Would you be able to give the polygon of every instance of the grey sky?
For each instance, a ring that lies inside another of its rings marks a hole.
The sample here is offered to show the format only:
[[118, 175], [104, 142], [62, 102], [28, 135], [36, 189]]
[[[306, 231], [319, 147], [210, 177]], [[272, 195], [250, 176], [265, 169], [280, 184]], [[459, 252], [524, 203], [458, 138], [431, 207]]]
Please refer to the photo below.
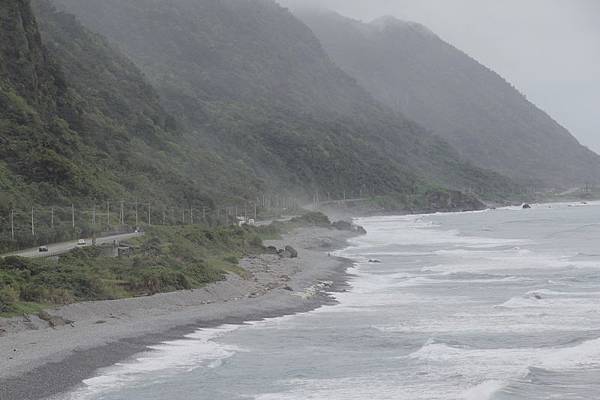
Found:
[[584, 144], [600, 153], [600, 0], [281, 0], [282, 5], [314, 5], [334, 10], [344, 15], [367, 21], [383, 15], [393, 15], [399, 18], [423, 23], [448, 41], [499, 73], [512, 83], [532, 101], [566, 127]]

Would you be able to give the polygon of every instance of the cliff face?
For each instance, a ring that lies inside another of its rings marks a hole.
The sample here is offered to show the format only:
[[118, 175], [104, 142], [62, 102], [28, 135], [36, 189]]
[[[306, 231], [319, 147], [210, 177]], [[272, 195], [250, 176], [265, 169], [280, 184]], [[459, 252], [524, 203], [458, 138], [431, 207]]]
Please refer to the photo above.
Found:
[[27, 0], [5, 0], [0, 5], [0, 24], [2, 31], [2, 39], [0, 43], [0, 79], [4, 82], [5, 88], [9, 86], [26, 100], [37, 107], [38, 111], [45, 113], [56, 112], [56, 99], [65, 94], [65, 84], [55, 63], [49, 59], [46, 51], [42, 45], [35, 18]]
[[588, 182], [598, 182], [600, 178], [600, 157], [578, 143], [574, 137], [550, 117], [532, 104], [513, 87], [498, 75], [447, 43], [423, 26], [389, 17], [366, 23], [352, 20], [333, 13], [302, 10], [296, 14], [312, 29], [336, 63], [381, 101], [447, 140], [465, 157], [476, 165], [496, 170], [522, 182], [548, 187], [570, 187]]
[[81, 185], [81, 176], [77, 174], [73, 162], [80, 145], [78, 135], [69, 128], [69, 121], [75, 125], [78, 120], [77, 108], [73, 106], [69, 100], [66, 83], [56, 62], [50, 57], [42, 44], [37, 25], [28, 1], [18, 0], [7, 0], [0, 3], [0, 143], [0, 176], [4, 200], [17, 194], [26, 195], [24, 186], [34, 182], [60, 183], [73, 189]]

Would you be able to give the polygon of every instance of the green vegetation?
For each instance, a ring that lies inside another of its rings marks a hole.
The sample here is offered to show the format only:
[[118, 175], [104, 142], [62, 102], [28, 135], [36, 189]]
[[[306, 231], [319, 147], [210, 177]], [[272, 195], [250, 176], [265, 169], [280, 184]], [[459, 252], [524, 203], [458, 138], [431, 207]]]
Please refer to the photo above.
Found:
[[30, 259], [11, 257], [0, 259], [0, 315], [7, 316], [40, 309], [45, 306], [68, 304], [73, 302], [114, 299], [150, 295], [157, 293], [196, 288], [223, 279], [228, 272], [244, 275], [244, 270], [239, 267], [239, 259], [247, 255], [262, 252], [261, 229], [248, 226], [240, 227], [224, 227], [209, 229], [196, 226], [179, 227], [155, 227], [148, 230], [144, 237], [131, 241], [132, 253], [117, 258], [104, 256], [102, 248], [96, 247], [77, 249], [61, 257], [58, 261], [50, 259]]
[[282, 234], [290, 232], [295, 229], [308, 226], [315, 227], [333, 228], [332, 223], [326, 215], [320, 212], [308, 212], [300, 216], [295, 217], [288, 221], [283, 222], [281, 221], [276, 221], [267, 226], [260, 227], [259, 232], [260, 238], [264, 240], [271, 240], [280, 239]]
[[[164, 208], [214, 208], [214, 204], [242, 203], [255, 198], [264, 185], [248, 168], [226, 161], [219, 155], [198, 144], [191, 146], [176, 119], [165, 111], [156, 92], [133, 63], [108, 44], [106, 40], [82, 27], [72, 15], [57, 11], [45, 0], [33, 0], [37, 21], [27, 0], [11, 0], [0, 3], [1, 38], [0, 49], [0, 252], [88, 235], [94, 227], [89, 226], [92, 206], [125, 200], [130, 214], [133, 202], [152, 203], [154, 220], [161, 219]], [[29, 209], [36, 207], [36, 223], [41, 227], [31, 234]], [[71, 204], [75, 204], [77, 231], [71, 228]], [[15, 241], [11, 239], [10, 222], [13, 208], [16, 228]], [[54, 228], [50, 230], [51, 206], [55, 207]], [[96, 230], [108, 230], [108, 226], [96, 226]]]
[[[0, 252], [65, 240], [136, 225], [132, 205], [140, 203], [154, 222], [166, 220], [165, 225], [183, 223], [182, 210], [213, 210], [230, 205], [247, 205], [268, 193], [307, 201], [316, 191], [329, 198], [341, 198], [352, 190], [368, 196], [408, 197], [417, 203], [426, 191], [470, 188], [481, 197], [500, 197], [512, 192], [513, 184], [502, 176], [465, 164], [451, 147], [426, 131], [372, 99], [370, 95], [331, 62], [310, 30], [276, 3], [180, 0], [150, 3], [140, 0], [55, 0], [104, 37], [89, 30], [71, 14], [56, 10], [49, 0], [30, 0], [11, 0], [3, 1], [0, 6]], [[113, 206], [111, 222], [91, 223], [97, 205], [106, 213], [108, 201]], [[118, 222], [116, 209], [123, 200], [126, 205], [126, 223]], [[214, 226], [221, 221], [213, 214], [205, 222]], [[72, 226], [71, 204], [75, 206], [76, 228]], [[35, 233], [30, 225], [34, 209]]]
[[226, 274], [233, 273], [245, 277], [247, 272], [239, 266], [239, 260], [249, 255], [260, 254], [265, 250], [262, 240], [275, 239], [294, 229], [307, 226], [334, 227], [326, 216], [320, 213], [309, 213], [286, 222], [277, 222], [268, 226], [254, 227], [249, 225], [208, 228], [200, 226], [149, 227], [144, 236], [122, 244], [131, 250], [117, 257], [108, 257], [102, 247], [79, 248], [54, 260], [49, 258], [31, 259], [15, 257], [0, 258], [0, 317], [37, 312], [48, 307], [84, 301], [105, 300], [152, 295], [158, 293], [198, 288], [225, 278]]
[[414, 194], [432, 185], [462, 190], [471, 187], [479, 194], [509, 193], [515, 188], [509, 179], [464, 163], [457, 152], [440, 139], [376, 101], [350, 77], [332, 62], [313, 33], [290, 13], [274, 2], [242, 2], [195, 0], [178, 0], [148, 4], [146, 0], [54, 0], [82, 20], [85, 25], [116, 43], [141, 68], [160, 95], [168, 111], [175, 115], [192, 135], [191, 143], [209, 143], [215, 152], [253, 171], [267, 183], [298, 193], [311, 195], [316, 190], [333, 198], [341, 198], [344, 191], [361, 189], [368, 194]]

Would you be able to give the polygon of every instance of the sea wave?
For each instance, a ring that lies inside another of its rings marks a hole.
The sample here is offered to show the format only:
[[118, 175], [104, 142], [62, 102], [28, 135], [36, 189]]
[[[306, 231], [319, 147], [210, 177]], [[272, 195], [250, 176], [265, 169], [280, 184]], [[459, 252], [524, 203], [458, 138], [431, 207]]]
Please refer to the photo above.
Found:
[[97, 376], [84, 380], [80, 388], [60, 400], [83, 400], [95, 398], [101, 393], [118, 391], [126, 387], [130, 387], [154, 375], [163, 377], [191, 371], [200, 367], [215, 368], [224, 360], [243, 350], [237, 346], [219, 344], [214, 340], [239, 328], [239, 325], [224, 325], [217, 328], [202, 329], [188, 335], [184, 339], [171, 341], [148, 347], [148, 351], [137, 355], [133, 359], [116, 364], [112, 367], [100, 370]]

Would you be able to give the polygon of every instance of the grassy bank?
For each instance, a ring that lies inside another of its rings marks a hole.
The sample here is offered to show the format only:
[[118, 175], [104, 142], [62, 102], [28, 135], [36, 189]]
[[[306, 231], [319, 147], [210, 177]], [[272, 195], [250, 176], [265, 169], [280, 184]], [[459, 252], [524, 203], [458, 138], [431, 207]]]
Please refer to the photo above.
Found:
[[239, 265], [239, 260], [246, 256], [266, 252], [262, 240], [279, 238], [283, 234], [299, 227], [313, 226], [349, 229], [347, 225], [332, 224], [324, 214], [310, 213], [287, 222], [278, 222], [262, 227], [245, 226], [241, 227], [233, 226], [210, 228], [199, 226], [161, 226], [149, 228], [143, 237], [133, 239], [128, 243], [131, 253], [114, 258], [104, 255], [103, 249], [95, 247], [79, 248], [55, 260], [51, 259], [35, 259], [12, 257], [0, 258], [0, 317], [35, 313], [47, 307], [85, 301], [106, 300], [152, 295], [158, 293], [197, 288], [224, 279], [229, 272], [244, 276], [245, 272]]
[[78, 249], [56, 260], [9, 257], [0, 260], [0, 316], [7, 316], [38, 311], [45, 307], [83, 301], [105, 300], [150, 295], [162, 292], [197, 288], [212, 282], [224, 279], [227, 273], [243, 274], [243, 270], [238, 266], [238, 260], [247, 255], [263, 252], [260, 228], [246, 227], [226, 227], [210, 229], [194, 226], [176, 227], [155, 227], [147, 231], [145, 236], [131, 241], [131, 254], [115, 258], [102, 255], [102, 249], [93, 247]]

